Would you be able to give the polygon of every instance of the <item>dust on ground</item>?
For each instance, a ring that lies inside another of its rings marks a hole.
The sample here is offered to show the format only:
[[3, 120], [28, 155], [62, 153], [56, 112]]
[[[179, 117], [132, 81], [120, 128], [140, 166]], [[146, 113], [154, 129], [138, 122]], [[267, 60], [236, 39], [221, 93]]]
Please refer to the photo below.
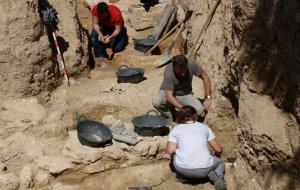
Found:
[[[138, 89], [141, 89], [141, 94], [147, 94], [145, 93], [154, 94], [158, 88], [151, 92], [152, 88], [148, 88], [154, 83], [160, 83], [162, 79], [162, 70], [155, 70], [153, 63], [159, 56], [145, 56], [140, 52], [136, 51], [133, 46], [132, 37], [137, 38], [145, 38], [151, 31], [151, 29], [145, 30], [137, 33], [128, 23], [126, 26], [128, 30], [129, 40], [129, 44], [123, 52], [117, 53], [113, 61], [108, 61], [103, 58], [96, 58], [96, 68], [90, 72], [92, 73], [99, 72], [96, 78], [99, 79], [114, 80], [115, 76], [115, 73], [120, 65], [125, 64], [132, 66], [144, 68], [149, 77], [143, 84], [138, 84]], [[224, 158], [229, 157], [235, 157], [237, 152], [236, 136], [235, 131], [235, 127], [225, 130], [214, 129], [221, 142], [225, 150], [224, 153]], [[84, 5], [83, 0], [76, 0], [77, 4], [80, 22], [89, 32], [92, 28], [91, 23], [91, 16], [89, 10]], [[93, 187], [87, 184], [96, 184], [97, 178], [105, 179], [113, 173], [118, 173], [119, 177], [117, 178], [123, 178], [132, 171], [138, 171], [138, 165], [137, 168], [133, 168], [123, 169], [116, 172], [116, 171], [100, 174], [97, 176], [88, 177], [87, 181], [83, 182], [83, 186]], [[173, 178], [168, 174], [164, 182], [157, 185], [156, 189], [163, 189], [168, 186], [169, 187], [173, 186], [175, 189], [187, 188], [193, 189], [197, 187], [191, 187], [185, 186], [181, 187], [175, 184]], [[111, 107], [109, 113], [114, 114], [118, 114], [115, 112], [124, 113], [124, 107], [130, 108], [128, 109], [133, 111], [127, 114], [127, 116], [134, 116], [134, 109], [136, 112], [136, 105], [128, 104], [123, 107]], [[99, 121], [104, 116], [98, 108], [94, 108], [88, 116]], [[151, 108], [151, 96], [144, 96], [144, 102], [149, 102], [140, 104], [139, 107], [146, 107]], [[122, 7], [132, 5], [137, 3], [135, 1], [123, 0], [116, 4]], [[160, 46], [162, 50], [167, 47], [168, 41], [174, 36], [172, 36]], [[181, 39], [177, 41], [175, 48], [180, 49]], [[135, 179], [136, 185], [143, 184], [138, 182], [139, 180]], [[126, 116], [119, 115], [116, 117], [121, 117], [126, 120]], [[230, 170], [227, 177], [232, 178]], [[126, 11], [123, 16], [126, 18]], [[227, 179], [230, 181], [233, 183], [232, 179]], [[156, 84], [157, 88], [160, 84]], [[124, 176], [121, 175], [125, 172]], [[108, 66], [105, 69], [104, 66]], [[151, 168], [151, 165], [147, 166]], [[165, 169], [169, 171], [169, 168]], [[121, 183], [124, 183], [123, 179]], [[148, 59], [153, 60], [152, 62]], [[228, 185], [232, 186], [233, 184]]]

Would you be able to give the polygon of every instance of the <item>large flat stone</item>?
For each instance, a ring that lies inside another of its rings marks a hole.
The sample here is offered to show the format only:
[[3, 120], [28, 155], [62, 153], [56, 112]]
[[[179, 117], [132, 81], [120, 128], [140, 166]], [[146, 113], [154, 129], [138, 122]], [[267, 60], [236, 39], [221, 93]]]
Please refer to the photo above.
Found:
[[29, 188], [33, 186], [34, 182], [34, 171], [35, 169], [33, 165], [27, 165], [29, 166], [24, 166], [20, 173], [19, 177], [20, 179], [20, 184], [22, 188]]
[[156, 6], [152, 8], [147, 12], [144, 8], [144, 7], [136, 5], [133, 5], [128, 8], [128, 21], [131, 26], [137, 31], [146, 29], [151, 28], [155, 26], [158, 20], [163, 7], [160, 5]]
[[63, 155], [68, 156], [72, 159], [73, 162], [80, 163], [85, 163], [94, 162], [100, 159], [101, 158], [104, 151], [104, 149], [102, 148], [94, 148], [82, 145], [79, 141], [77, 136], [77, 132], [75, 131], [73, 131], [69, 133], [69, 138], [68, 140], [64, 146], [62, 151]]

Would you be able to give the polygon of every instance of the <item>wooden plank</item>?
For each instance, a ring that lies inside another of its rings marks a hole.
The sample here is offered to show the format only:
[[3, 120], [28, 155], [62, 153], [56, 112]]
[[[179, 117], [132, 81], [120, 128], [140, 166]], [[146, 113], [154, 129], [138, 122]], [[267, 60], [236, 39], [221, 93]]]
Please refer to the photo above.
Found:
[[152, 34], [153, 38], [157, 40], [162, 36], [163, 31], [165, 28], [168, 22], [168, 21], [173, 13], [175, 9], [174, 5], [171, 5], [167, 4], [164, 8], [157, 24], [154, 28]]
[[162, 36], [164, 36], [169, 30], [171, 26], [171, 25], [175, 19], [177, 14], [177, 9], [178, 9], [176, 5], [175, 8], [170, 18], [171, 19], [169, 19], [164, 31]]
[[187, 58], [191, 58], [190, 57], [195, 49], [199, 49], [195, 47], [198, 45], [198, 42], [201, 37], [203, 33], [207, 28], [211, 21], [214, 15], [217, 8], [221, 2], [221, 0], [217, 0], [214, 5], [212, 9], [210, 11], [203, 26], [202, 27], [199, 34], [198, 35], [198, 36], [191, 49], [190, 52], [188, 52]]

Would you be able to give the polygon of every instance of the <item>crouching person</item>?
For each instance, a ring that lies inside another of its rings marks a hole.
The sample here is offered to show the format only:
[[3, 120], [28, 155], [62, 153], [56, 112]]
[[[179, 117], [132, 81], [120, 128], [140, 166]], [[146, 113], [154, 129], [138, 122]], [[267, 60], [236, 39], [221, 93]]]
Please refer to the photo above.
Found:
[[124, 20], [120, 9], [113, 5], [108, 5], [104, 2], [100, 2], [92, 8], [91, 13], [92, 11], [92, 18], [93, 30], [91, 36], [92, 45], [94, 49], [94, 53], [96, 57], [100, 57], [105, 56], [109, 59], [113, 58], [113, 54], [124, 50], [128, 40], [127, 31], [124, 25]]
[[[202, 68], [200, 65], [188, 60], [185, 55], [177, 55], [172, 58], [171, 63], [167, 65], [165, 69], [164, 76], [160, 89], [157, 93], [152, 99], [153, 106], [165, 116], [172, 119], [172, 116], [175, 116], [173, 108], [178, 109], [182, 108], [182, 106], [187, 105], [193, 106], [196, 110], [198, 116], [204, 116], [206, 111], [208, 111], [212, 103], [211, 88], [210, 79], [208, 75]], [[196, 76], [202, 79], [205, 93], [205, 98], [203, 104], [193, 95], [192, 84], [193, 76]]]
[[[215, 136], [211, 129], [205, 125], [201, 123], [197, 122], [197, 113], [195, 109], [191, 106], [184, 106], [177, 112], [177, 121], [178, 125], [172, 129], [170, 133], [166, 149], [168, 153], [173, 159], [173, 165], [177, 173], [188, 179], [206, 178], [208, 177], [214, 184], [216, 190], [226, 190], [226, 185], [224, 179], [225, 170], [225, 166], [224, 161], [219, 158], [222, 152], [222, 148], [216, 140]], [[208, 149], [208, 144], [214, 149], [216, 157], [211, 155]]]

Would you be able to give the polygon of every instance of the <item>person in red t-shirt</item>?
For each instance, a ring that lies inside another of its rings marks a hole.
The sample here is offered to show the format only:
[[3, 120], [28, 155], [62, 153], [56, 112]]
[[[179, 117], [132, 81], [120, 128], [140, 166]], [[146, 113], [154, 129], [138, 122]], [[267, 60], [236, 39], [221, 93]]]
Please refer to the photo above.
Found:
[[108, 5], [104, 2], [100, 2], [92, 8], [91, 13], [92, 11], [92, 18], [93, 30], [91, 34], [92, 45], [94, 49], [94, 53], [96, 57], [105, 56], [112, 60], [114, 53], [124, 50], [128, 40], [126, 27], [125, 29], [124, 24], [124, 20], [120, 9], [113, 5]]

